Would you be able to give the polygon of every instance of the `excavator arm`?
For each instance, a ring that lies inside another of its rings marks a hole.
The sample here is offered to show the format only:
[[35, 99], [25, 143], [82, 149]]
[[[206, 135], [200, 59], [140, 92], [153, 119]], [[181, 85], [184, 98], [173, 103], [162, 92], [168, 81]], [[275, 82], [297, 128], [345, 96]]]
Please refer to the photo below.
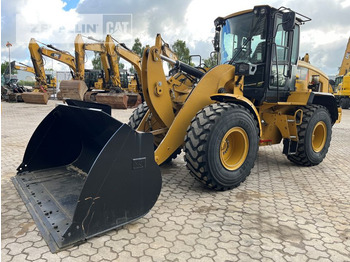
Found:
[[337, 75], [345, 75], [350, 72], [350, 37], [347, 44], [347, 45], [342, 62], [341, 66], [339, 70], [339, 74]]
[[69, 67], [74, 73], [76, 72], [75, 59], [72, 55], [69, 54], [62, 51], [55, 50], [51, 50], [47, 48], [43, 47], [41, 47], [41, 51], [42, 55], [43, 55], [50, 58], [62, 63], [63, 63], [69, 66]]
[[116, 51], [116, 47], [110, 35], [108, 35], [106, 36], [105, 45], [107, 53], [107, 56], [110, 67], [111, 73], [110, 77], [112, 82], [114, 86], [121, 86], [120, 74], [119, 69], [119, 61], [118, 55]]
[[[110, 80], [110, 70], [109, 61], [108, 61], [106, 48], [104, 43], [85, 43], [83, 47], [83, 52], [85, 52], [85, 50], [93, 51], [99, 53], [105, 77], [105, 81], [107, 84]], [[81, 48], [78, 49], [81, 50]]]
[[35, 72], [34, 68], [24, 64], [20, 63], [19, 64], [21, 65], [14, 64], [13, 68], [17, 70], [19, 70], [35, 74]]
[[42, 52], [40, 47], [33, 37], [30, 41], [29, 46], [29, 50], [35, 73], [35, 77], [37, 82], [37, 86], [41, 88], [45, 89], [47, 88], [46, 77], [44, 66], [44, 62], [42, 56]]

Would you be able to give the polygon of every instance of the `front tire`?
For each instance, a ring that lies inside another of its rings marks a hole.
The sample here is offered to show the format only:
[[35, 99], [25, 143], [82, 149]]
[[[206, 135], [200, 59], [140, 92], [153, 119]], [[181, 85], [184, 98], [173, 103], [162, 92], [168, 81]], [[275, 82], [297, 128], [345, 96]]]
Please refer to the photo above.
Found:
[[287, 158], [292, 162], [299, 165], [306, 166], [312, 166], [317, 165], [322, 162], [326, 155], [328, 151], [330, 145], [332, 130], [332, 124], [330, 115], [328, 111], [325, 107], [317, 105], [313, 105], [311, 106], [307, 106], [303, 108], [303, 119], [301, 125], [298, 126], [298, 148], [296, 154], [290, 155]]
[[192, 119], [191, 124], [187, 130], [187, 134], [185, 138], [185, 161], [190, 171], [191, 175], [211, 189], [220, 190], [228, 190], [238, 186], [249, 175], [257, 157], [259, 137], [258, 132], [257, 123], [254, 117], [249, 110], [240, 105], [224, 103], [210, 105], [204, 108]]
[[[138, 105], [138, 106], [133, 112], [129, 119], [128, 125], [133, 129], [136, 130], [149, 109], [146, 102], [144, 102]], [[178, 156], [181, 152], [181, 146], [162, 163], [165, 164], [169, 163]], [[154, 145], [155, 149], [156, 149], [158, 145], [156, 144]]]

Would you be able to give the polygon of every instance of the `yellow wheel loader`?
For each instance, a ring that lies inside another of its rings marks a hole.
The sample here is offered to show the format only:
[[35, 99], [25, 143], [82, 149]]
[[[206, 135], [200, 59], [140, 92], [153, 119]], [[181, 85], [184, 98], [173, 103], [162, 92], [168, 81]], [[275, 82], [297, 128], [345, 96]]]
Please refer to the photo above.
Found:
[[[186, 165], [194, 177], [213, 190], [228, 190], [241, 184], [250, 173], [256, 159], [259, 146], [278, 144], [283, 140], [284, 147], [283, 152], [289, 160], [299, 165], [309, 166], [321, 163], [329, 148], [333, 124], [340, 121], [341, 113], [332, 94], [328, 93], [328, 80], [324, 74], [306, 62], [298, 61], [299, 49], [300, 25], [310, 19], [287, 8], [276, 9], [268, 6], [257, 6], [252, 9], [215, 19], [216, 31], [214, 45], [220, 64], [206, 73], [163, 55], [160, 44], [145, 49], [142, 60], [142, 87], [146, 105], [137, 108], [130, 120], [131, 127], [121, 123], [104, 112], [95, 108], [72, 106], [58, 106], [47, 116], [34, 133], [28, 145], [23, 160], [13, 181], [46, 241], [54, 252], [114, 228], [119, 227], [144, 215], [152, 208], [161, 190], [161, 179], [159, 166], [184, 147]], [[173, 77], [166, 77], [163, 71], [163, 60], [174, 63], [178, 71], [195, 79], [192, 86], [185, 85]], [[318, 80], [317, 84], [310, 81], [310, 77]]]

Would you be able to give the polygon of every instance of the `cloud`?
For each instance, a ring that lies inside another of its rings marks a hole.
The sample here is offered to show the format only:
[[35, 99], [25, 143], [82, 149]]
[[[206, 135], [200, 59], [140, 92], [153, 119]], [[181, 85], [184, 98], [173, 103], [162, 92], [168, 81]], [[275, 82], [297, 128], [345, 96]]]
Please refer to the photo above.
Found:
[[[75, 8], [68, 9], [66, 4], [67, 0], [51, 0], [49, 5], [45, 0], [18, 0], [14, 1], [2, 1], [2, 57], [7, 58], [8, 49], [4, 47], [7, 41], [13, 41], [13, 57], [18, 60], [29, 60], [29, 54], [27, 47], [29, 40], [25, 43], [17, 43], [13, 33], [16, 28], [15, 16], [21, 17], [19, 23], [24, 25], [28, 24], [47, 25], [52, 29], [64, 26], [68, 27], [81, 19], [85, 14], [132, 14], [132, 34], [130, 40], [125, 43], [131, 47], [135, 38], [139, 37], [143, 45], [153, 45], [156, 34], [161, 33], [164, 40], [172, 45], [177, 39], [185, 40], [192, 54], [200, 54], [203, 58], [207, 58], [212, 50], [212, 41], [214, 34], [214, 27], [213, 22], [216, 17], [221, 16], [247, 9], [251, 9], [255, 5], [260, 5], [261, 1], [257, 0], [247, 1], [233, 1], [221, 0], [211, 1], [195, 0], [189, 1], [185, 0], [173, 1], [168, 0], [160, 1], [153, 0], [149, 1], [139, 0], [105, 0], [101, 1], [89, 0], [80, 1]], [[336, 74], [341, 62], [347, 41], [350, 35], [350, 27], [348, 15], [350, 11], [350, 0], [312, 0], [308, 1], [296, 0], [266, 0], [267, 4], [275, 7], [286, 6], [313, 19], [301, 27], [300, 57], [307, 51], [313, 64], [329, 74]], [[48, 43], [59, 42], [58, 47], [64, 50], [74, 51], [73, 43], [74, 37], [43, 31], [36, 36], [37, 40]], [[88, 68], [91, 64], [92, 55], [89, 54]]]

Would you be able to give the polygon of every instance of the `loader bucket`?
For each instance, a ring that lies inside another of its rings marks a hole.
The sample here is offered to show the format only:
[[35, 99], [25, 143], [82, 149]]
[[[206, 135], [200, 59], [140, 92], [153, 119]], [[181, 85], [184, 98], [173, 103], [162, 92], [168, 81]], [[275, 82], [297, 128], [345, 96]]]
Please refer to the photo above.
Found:
[[87, 102], [78, 100], [70, 99], [66, 99], [65, 101], [68, 105], [80, 107], [89, 108], [91, 109], [92, 108], [101, 110], [106, 113], [106, 114], [111, 115], [111, 106], [104, 104], [102, 104], [94, 102]]
[[76, 244], [94, 236], [129, 223], [140, 218], [150, 211], [159, 196], [161, 188], [161, 179], [160, 170], [154, 160], [153, 136], [148, 133], [139, 133], [100, 110], [73, 106], [59, 105], [49, 113], [37, 128], [29, 142], [22, 162], [18, 169], [18, 173], [12, 180], [33, 218], [37, 226], [50, 248], [51, 252], [55, 252]]

